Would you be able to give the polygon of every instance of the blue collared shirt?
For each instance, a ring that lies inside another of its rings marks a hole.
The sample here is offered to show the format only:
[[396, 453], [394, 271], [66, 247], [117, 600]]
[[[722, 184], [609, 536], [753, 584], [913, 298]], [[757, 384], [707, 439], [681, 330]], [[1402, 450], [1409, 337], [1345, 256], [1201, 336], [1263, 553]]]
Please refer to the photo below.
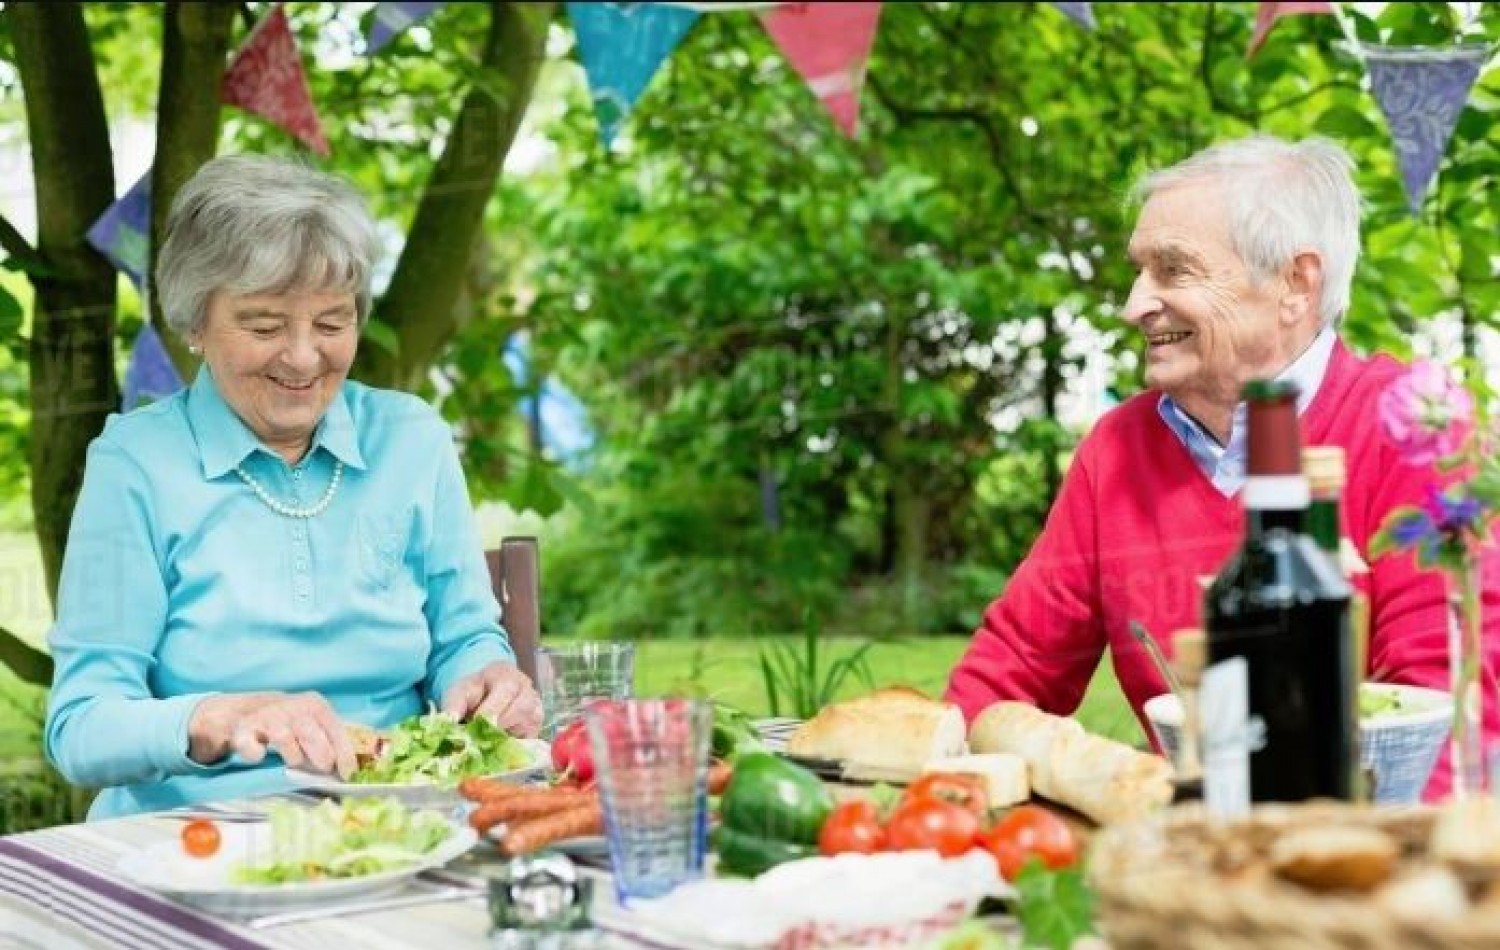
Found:
[[[61, 573], [57, 620], [49, 636], [56, 669], [45, 730], [45, 751], [69, 782], [103, 789], [89, 815], [98, 818], [285, 789], [289, 784], [277, 755], [253, 767], [234, 757], [205, 767], [188, 758], [188, 721], [200, 700], [221, 693], [317, 691], [347, 720], [382, 728], [440, 701], [451, 683], [493, 661], [515, 659], [503, 631], [451, 430], [432, 408], [415, 397], [347, 382], [327, 410], [302, 461], [293, 467], [259, 441], [225, 402], [205, 367], [190, 388], [127, 415], [112, 415], [90, 448]], [[332, 481], [337, 462], [343, 475], [327, 509], [306, 520], [273, 512], [235, 471], [238, 464], [274, 498], [297, 509], [316, 505]]]
[[[1234, 410], [1230, 435], [1227, 444], [1221, 445], [1164, 392], [1158, 402], [1158, 413], [1170, 429], [1183, 443], [1200, 469], [1226, 497], [1237, 493], [1245, 482], [1247, 459], [1246, 407], [1242, 401]], [[1287, 367], [1276, 379], [1295, 383], [1298, 387], [1297, 410], [1299, 416], [1307, 408], [1322, 382], [1338, 336], [1332, 326], [1326, 326], [1302, 354]]]

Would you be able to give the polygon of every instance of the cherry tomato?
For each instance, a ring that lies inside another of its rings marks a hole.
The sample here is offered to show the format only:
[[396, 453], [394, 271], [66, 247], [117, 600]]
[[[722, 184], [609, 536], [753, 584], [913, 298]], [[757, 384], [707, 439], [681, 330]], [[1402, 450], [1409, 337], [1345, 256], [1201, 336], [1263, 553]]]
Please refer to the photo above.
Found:
[[952, 773], [925, 773], [911, 783], [904, 794], [906, 801], [921, 798], [934, 798], [963, 806], [980, 818], [984, 817], [988, 809], [988, 795], [983, 779], [976, 774]]
[[181, 838], [184, 849], [189, 855], [200, 858], [210, 857], [218, 851], [221, 845], [221, 834], [216, 824], [206, 819], [196, 819], [186, 823], [181, 830]]
[[885, 848], [887, 837], [886, 830], [881, 824], [877, 808], [873, 802], [861, 800], [851, 800], [839, 804], [824, 822], [819, 835], [819, 848], [822, 855], [829, 856], [841, 853], [877, 853]]
[[974, 846], [980, 827], [979, 818], [964, 806], [933, 798], [913, 798], [898, 807], [891, 817], [886, 828], [889, 849], [897, 851], [935, 849], [944, 857], [954, 857], [965, 853]]
[[1001, 875], [1011, 882], [1030, 858], [1037, 857], [1053, 870], [1069, 867], [1078, 861], [1078, 842], [1072, 830], [1064, 820], [1051, 811], [1036, 805], [1021, 805], [1009, 811], [992, 825], [979, 831], [979, 843], [996, 859]]

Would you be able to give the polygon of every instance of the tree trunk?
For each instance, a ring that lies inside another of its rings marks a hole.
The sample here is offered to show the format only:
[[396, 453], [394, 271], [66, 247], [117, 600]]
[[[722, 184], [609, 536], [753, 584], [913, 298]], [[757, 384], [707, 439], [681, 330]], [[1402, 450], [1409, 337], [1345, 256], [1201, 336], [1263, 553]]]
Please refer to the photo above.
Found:
[[[1043, 358], [1041, 385], [1044, 418], [1054, 424], [1058, 422], [1059, 401], [1064, 385], [1062, 370], [1064, 341], [1053, 308], [1049, 307], [1044, 310], [1045, 333], [1040, 347]], [[1051, 428], [1043, 442], [1043, 470], [1046, 493], [1045, 505], [1048, 509], [1060, 490], [1062, 474], [1058, 455], [1060, 447], [1055, 428]]]
[[[151, 183], [150, 257], [152, 280], [170, 205], [180, 187], [216, 152], [221, 116], [220, 93], [237, 3], [185, 3], [169, 0], [163, 11], [162, 65], [157, 108], [157, 136]], [[190, 381], [198, 360], [187, 353], [185, 344], [165, 328], [156, 295], [150, 295], [152, 321], [182, 377]]]
[[545, 56], [547, 31], [557, 3], [492, 3], [490, 28], [476, 79], [463, 100], [458, 117], [425, 189], [389, 286], [378, 305], [377, 317], [395, 330], [400, 345], [394, 354], [375, 346], [362, 346], [354, 375], [373, 385], [413, 390], [419, 387], [428, 369], [465, 319], [455, 307], [483, 219], [509, 150], [531, 100], [538, 71]]
[[108, 414], [119, 407], [119, 389], [112, 362], [117, 275], [110, 263], [85, 242], [86, 231], [114, 200], [112, 153], [103, 103], [81, 3], [54, 2], [7, 4], [6, 9], [25, 101], [33, 162], [38, 224], [38, 252], [47, 271], [31, 276], [36, 293], [30, 351], [32, 505], [49, 595], [54, 600], [71, 515], [81, 483], [88, 443], [99, 433]]

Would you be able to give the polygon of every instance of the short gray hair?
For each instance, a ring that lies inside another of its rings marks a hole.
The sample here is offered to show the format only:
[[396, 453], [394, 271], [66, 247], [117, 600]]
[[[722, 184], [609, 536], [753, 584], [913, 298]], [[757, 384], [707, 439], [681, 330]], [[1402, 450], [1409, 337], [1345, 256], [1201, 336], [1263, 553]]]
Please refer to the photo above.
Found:
[[377, 229], [361, 195], [344, 180], [295, 160], [262, 156], [220, 156], [205, 163], [179, 191], [172, 203], [156, 268], [155, 287], [166, 323], [184, 339], [201, 328], [210, 295], [219, 290], [239, 295], [299, 291], [354, 293], [361, 326], [370, 313], [372, 274], [382, 248]]
[[1312, 248], [1322, 257], [1324, 281], [1319, 308], [1324, 325], [1336, 323], [1348, 309], [1354, 273], [1360, 250], [1361, 200], [1351, 175], [1355, 164], [1342, 146], [1318, 136], [1291, 143], [1269, 135], [1254, 135], [1210, 147], [1177, 164], [1145, 176], [1131, 191], [1131, 200], [1142, 204], [1154, 193], [1187, 183], [1213, 179], [1219, 183], [1228, 207], [1228, 229], [1233, 248], [1246, 263], [1254, 279], [1263, 280], [1278, 274], [1300, 250]]

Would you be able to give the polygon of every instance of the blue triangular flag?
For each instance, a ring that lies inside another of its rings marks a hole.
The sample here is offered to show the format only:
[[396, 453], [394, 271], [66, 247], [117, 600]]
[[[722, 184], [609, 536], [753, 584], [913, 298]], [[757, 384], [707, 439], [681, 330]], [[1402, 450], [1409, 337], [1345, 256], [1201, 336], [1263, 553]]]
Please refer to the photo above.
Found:
[[106, 210], [87, 232], [86, 239], [117, 268], [129, 276], [138, 289], [143, 289], [149, 265], [150, 212], [151, 208], [150, 189], [151, 170], [149, 170], [122, 196]]
[[606, 148], [610, 146], [618, 130], [660, 66], [700, 16], [694, 9], [651, 3], [604, 3], [568, 2], [567, 9], [578, 39], [579, 49]]
[[1053, 5], [1075, 22], [1084, 27], [1091, 30], [1095, 28], [1096, 24], [1090, 2], [1065, 2], [1065, 0], [1053, 0]]
[[1365, 46], [1365, 55], [1373, 93], [1387, 120], [1393, 138], [1411, 213], [1417, 215], [1488, 51], [1485, 46], [1473, 45], [1447, 48]]
[[445, 3], [441, 2], [422, 2], [411, 0], [411, 2], [381, 2], [376, 5], [373, 16], [373, 21], [366, 43], [369, 55], [375, 54], [395, 37], [413, 25], [422, 21]]
[[165, 397], [182, 388], [183, 384], [161, 340], [148, 322], [142, 328], [133, 345], [125, 376], [122, 410], [128, 412], [141, 404]]

